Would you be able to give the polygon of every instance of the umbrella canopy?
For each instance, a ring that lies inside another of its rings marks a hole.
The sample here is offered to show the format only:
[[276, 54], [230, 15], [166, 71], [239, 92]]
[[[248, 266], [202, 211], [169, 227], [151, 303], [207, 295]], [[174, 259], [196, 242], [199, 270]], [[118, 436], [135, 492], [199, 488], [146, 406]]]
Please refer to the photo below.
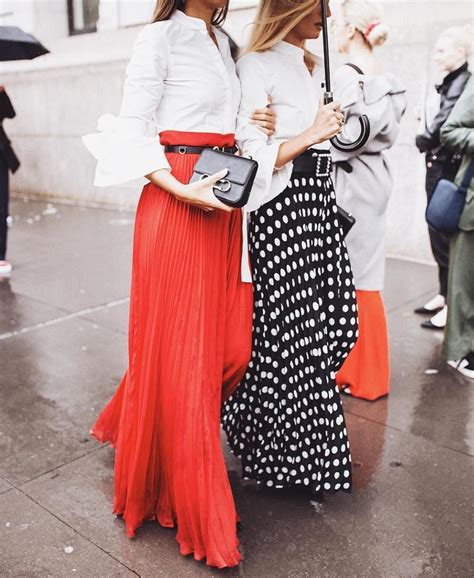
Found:
[[30, 60], [49, 52], [39, 41], [19, 28], [14, 26], [0, 26], [0, 61]]

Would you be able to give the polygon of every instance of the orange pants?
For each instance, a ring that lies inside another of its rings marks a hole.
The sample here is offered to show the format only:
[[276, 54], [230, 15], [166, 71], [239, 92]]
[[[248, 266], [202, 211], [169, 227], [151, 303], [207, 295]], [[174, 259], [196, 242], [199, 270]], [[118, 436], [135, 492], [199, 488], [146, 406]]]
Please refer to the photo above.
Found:
[[359, 338], [337, 375], [335, 380], [341, 389], [349, 388], [352, 396], [369, 400], [375, 400], [389, 393], [390, 369], [387, 326], [383, 301], [379, 291], [368, 291], [356, 290], [359, 320]]

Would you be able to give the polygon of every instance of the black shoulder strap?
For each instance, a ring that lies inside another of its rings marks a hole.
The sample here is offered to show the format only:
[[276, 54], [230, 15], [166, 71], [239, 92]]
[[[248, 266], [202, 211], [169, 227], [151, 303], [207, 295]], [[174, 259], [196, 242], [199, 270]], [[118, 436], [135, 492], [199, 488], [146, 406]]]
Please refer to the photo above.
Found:
[[345, 63], [345, 65], [350, 67], [354, 69], [358, 74], [363, 75], [364, 75], [364, 72], [356, 65], [352, 63]]
[[466, 192], [469, 187], [471, 181], [474, 176], [474, 160], [471, 160], [466, 170], [464, 177], [460, 186], [461, 191], [462, 190]]

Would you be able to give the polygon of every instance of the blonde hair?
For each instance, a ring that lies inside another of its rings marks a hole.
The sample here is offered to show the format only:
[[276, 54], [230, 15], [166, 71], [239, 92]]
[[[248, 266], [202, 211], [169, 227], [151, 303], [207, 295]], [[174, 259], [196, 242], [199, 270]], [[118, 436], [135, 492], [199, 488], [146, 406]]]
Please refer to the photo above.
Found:
[[388, 27], [382, 21], [383, 15], [381, 7], [376, 3], [370, 0], [342, 0], [342, 9], [344, 18], [347, 23], [353, 25], [362, 35], [368, 44], [372, 47], [380, 46], [385, 42], [388, 37], [389, 33]]
[[438, 38], [447, 38], [451, 39], [453, 43], [456, 48], [461, 48], [465, 51], [466, 61], [470, 57], [472, 50], [472, 46], [473, 28], [470, 24], [463, 26], [457, 26], [449, 28], [444, 31], [440, 34]]
[[[295, 27], [300, 22], [320, 3], [320, 0], [260, 0], [256, 20], [253, 26], [249, 43], [246, 52], [261, 52], [269, 49], [285, 38]], [[311, 71], [314, 69], [315, 63], [313, 58], [309, 52], [305, 50], [305, 63]]]

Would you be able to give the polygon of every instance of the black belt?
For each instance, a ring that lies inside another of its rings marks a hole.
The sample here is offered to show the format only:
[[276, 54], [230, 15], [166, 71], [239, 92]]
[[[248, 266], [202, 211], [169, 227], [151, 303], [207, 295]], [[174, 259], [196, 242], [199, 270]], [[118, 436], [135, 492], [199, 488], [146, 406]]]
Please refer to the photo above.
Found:
[[165, 153], [191, 154], [201, 154], [204, 149], [210, 149], [231, 154], [235, 154], [238, 150], [236, 146], [231, 147], [205, 146], [199, 146], [177, 145], [165, 145], [164, 148]]
[[329, 152], [318, 153], [320, 152], [307, 151], [293, 160], [293, 172], [298, 173], [309, 174], [317, 176], [328, 176], [331, 171], [331, 156]]

